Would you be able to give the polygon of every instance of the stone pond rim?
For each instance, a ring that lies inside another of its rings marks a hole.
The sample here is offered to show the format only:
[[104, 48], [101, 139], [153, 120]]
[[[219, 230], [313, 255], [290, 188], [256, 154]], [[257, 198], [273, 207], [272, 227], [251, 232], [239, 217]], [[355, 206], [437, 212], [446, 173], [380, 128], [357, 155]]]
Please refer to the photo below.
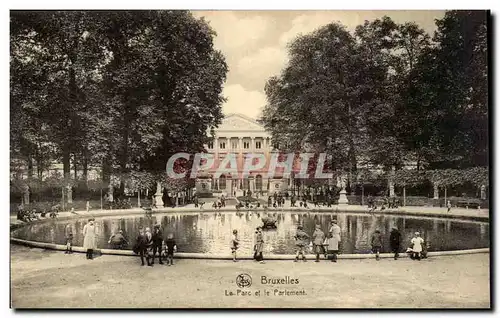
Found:
[[[435, 213], [415, 212], [402, 210], [386, 210], [382, 213], [379, 211], [371, 214], [385, 215], [417, 216], [478, 221], [489, 221], [489, 216], [469, 215], [456, 215], [444, 213]], [[143, 212], [143, 209], [137, 209], [119, 210], [110, 210], [94, 215], [85, 211], [80, 211], [75, 215], [70, 215], [58, 217], [57, 220], [64, 220], [85, 218], [92, 217], [100, 217], [121, 215], [125, 216], [130, 215], [136, 215]], [[328, 213], [350, 213], [369, 214], [358, 209], [348, 209], [346, 206], [341, 209], [306, 209], [268, 210], [269, 213], [274, 212], [290, 212], [295, 213], [299, 212]], [[10, 237], [11, 244], [18, 244], [32, 247], [63, 251], [67, 249], [65, 245], [24, 240]], [[231, 260], [232, 256], [228, 254], [183, 253], [177, 253], [176, 258], [199, 259], [208, 259]], [[201, 210], [195, 209], [164, 208], [155, 210], [155, 212], [162, 213], [168, 212], [183, 213], [191, 213], [239, 212], [232, 208], [222, 210], [208, 209]], [[448, 256], [466, 254], [489, 253], [489, 248], [446, 251], [428, 252], [428, 256]], [[96, 249], [95, 253], [103, 255], [132, 256], [138, 256], [130, 250]], [[373, 258], [373, 254], [339, 254], [339, 259], [369, 259]], [[274, 255], [270, 254], [265, 258], [269, 260], [290, 260], [295, 259], [295, 255]], [[10, 223], [10, 231], [26, 226], [28, 223]], [[74, 246], [72, 251], [83, 253], [86, 251], [82, 247]], [[31, 223], [45, 223], [54, 220], [46, 217], [46, 219], [38, 220]], [[381, 258], [393, 258], [393, 253], [382, 253]], [[252, 260], [251, 255], [238, 257], [241, 260]], [[241, 210], [240, 212], [250, 212], [261, 213], [265, 210], [259, 210], [247, 211]], [[407, 257], [406, 253], [400, 253], [401, 258]], [[314, 255], [309, 254], [311, 258]]]

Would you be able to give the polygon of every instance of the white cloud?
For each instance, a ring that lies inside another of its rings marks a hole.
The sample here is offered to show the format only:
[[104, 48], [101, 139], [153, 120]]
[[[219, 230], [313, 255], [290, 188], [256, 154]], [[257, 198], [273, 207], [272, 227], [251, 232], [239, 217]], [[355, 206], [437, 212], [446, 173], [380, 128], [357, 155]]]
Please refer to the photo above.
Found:
[[261, 82], [262, 90], [265, 83], [270, 76], [278, 75], [288, 62], [288, 54], [286, 45], [300, 34], [306, 34], [311, 32], [322, 26], [332, 22], [337, 22], [342, 18], [342, 24], [346, 25], [349, 29], [352, 29], [361, 22], [358, 15], [349, 14], [342, 16], [342, 13], [337, 14], [327, 11], [325, 12], [310, 12], [300, 15], [293, 19], [291, 28], [280, 36], [275, 46], [262, 48], [251, 54], [244, 56], [234, 65], [233, 69], [239, 74], [250, 80]]
[[261, 110], [266, 104], [266, 98], [264, 94], [258, 91], [248, 91], [244, 89], [241, 85], [237, 84], [235, 85], [231, 85], [224, 87], [223, 92], [224, 96], [227, 98], [227, 102], [223, 106], [223, 114], [240, 113], [253, 118], [256, 118], [260, 116]]
[[242, 75], [253, 80], [261, 81], [265, 82], [270, 76], [278, 75], [280, 71], [288, 61], [287, 51], [282, 48], [278, 47], [267, 47], [258, 50], [255, 54], [244, 56], [237, 64], [236, 71]]
[[214, 11], [208, 12], [196, 12], [195, 16], [199, 17], [203, 16], [217, 33], [217, 36], [215, 40], [215, 46], [223, 50], [235, 49], [243, 47], [247, 47], [265, 36], [267, 31], [271, 24], [270, 20], [262, 16], [258, 16], [239, 18], [232, 12], [224, 11]]
[[223, 106], [224, 113], [241, 113], [254, 118], [259, 116], [261, 109], [266, 103], [264, 88], [266, 82], [270, 76], [278, 75], [288, 62], [288, 53], [286, 45], [300, 34], [307, 34], [330, 23], [339, 22], [352, 32], [356, 26], [362, 24], [366, 20], [371, 20], [387, 15], [391, 16], [395, 21], [401, 23], [414, 20], [426, 29], [432, 30], [435, 18], [442, 16], [442, 12], [412, 11], [349, 11], [308, 11], [302, 12], [291, 21], [282, 19], [280, 15], [262, 14], [253, 16], [242, 11], [235, 12], [227, 11], [210, 11], [194, 12], [195, 16], [205, 18], [217, 33], [215, 40], [215, 46], [223, 52], [229, 67], [228, 84], [224, 91], [224, 95], [228, 98], [228, 102]]

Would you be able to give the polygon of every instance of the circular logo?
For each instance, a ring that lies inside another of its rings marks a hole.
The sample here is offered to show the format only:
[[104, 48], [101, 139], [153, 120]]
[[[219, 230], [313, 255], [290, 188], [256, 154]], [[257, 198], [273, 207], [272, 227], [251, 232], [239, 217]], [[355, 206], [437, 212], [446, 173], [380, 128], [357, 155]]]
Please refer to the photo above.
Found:
[[252, 283], [252, 279], [250, 275], [246, 274], [241, 274], [236, 277], [236, 285], [241, 288], [250, 287]]

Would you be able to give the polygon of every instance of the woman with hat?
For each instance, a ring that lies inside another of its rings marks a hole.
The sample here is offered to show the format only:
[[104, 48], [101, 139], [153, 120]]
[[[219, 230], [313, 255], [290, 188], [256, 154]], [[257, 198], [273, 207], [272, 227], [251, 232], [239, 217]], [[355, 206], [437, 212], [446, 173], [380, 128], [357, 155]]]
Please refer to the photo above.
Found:
[[328, 250], [327, 254], [331, 254], [332, 256], [332, 262], [337, 262], [337, 255], [339, 251], [339, 244], [341, 241], [341, 230], [339, 226], [337, 225], [337, 221], [338, 220], [334, 219], [331, 222], [331, 226], [329, 230], [329, 237], [327, 241], [328, 249]]
[[86, 251], [87, 253], [86, 258], [92, 260], [93, 258], [93, 250], [97, 248], [96, 244], [96, 240], [97, 232], [94, 222], [94, 218], [88, 220], [88, 223], [84, 226], [83, 231], [84, 238], [83, 247]]

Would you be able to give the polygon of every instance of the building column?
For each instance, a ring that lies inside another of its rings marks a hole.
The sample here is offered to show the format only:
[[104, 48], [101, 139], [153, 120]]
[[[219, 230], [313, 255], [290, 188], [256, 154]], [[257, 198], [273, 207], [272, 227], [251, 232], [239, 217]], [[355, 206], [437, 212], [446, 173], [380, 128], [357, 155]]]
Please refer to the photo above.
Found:
[[255, 137], [251, 137], [250, 147], [249, 147], [251, 152], [254, 152], [256, 148], [255, 147]]
[[232, 179], [227, 178], [226, 181], [226, 192], [228, 193], [228, 197], [233, 197], [233, 192]]
[[228, 153], [231, 152], [232, 148], [231, 141], [230, 142], [230, 137], [226, 137], [226, 140], [227, 148], [226, 148]]
[[242, 137], [238, 137], [238, 146], [240, 154], [242, 151], [243, 153], [243, 144], [242, 139], [243, 139]]

